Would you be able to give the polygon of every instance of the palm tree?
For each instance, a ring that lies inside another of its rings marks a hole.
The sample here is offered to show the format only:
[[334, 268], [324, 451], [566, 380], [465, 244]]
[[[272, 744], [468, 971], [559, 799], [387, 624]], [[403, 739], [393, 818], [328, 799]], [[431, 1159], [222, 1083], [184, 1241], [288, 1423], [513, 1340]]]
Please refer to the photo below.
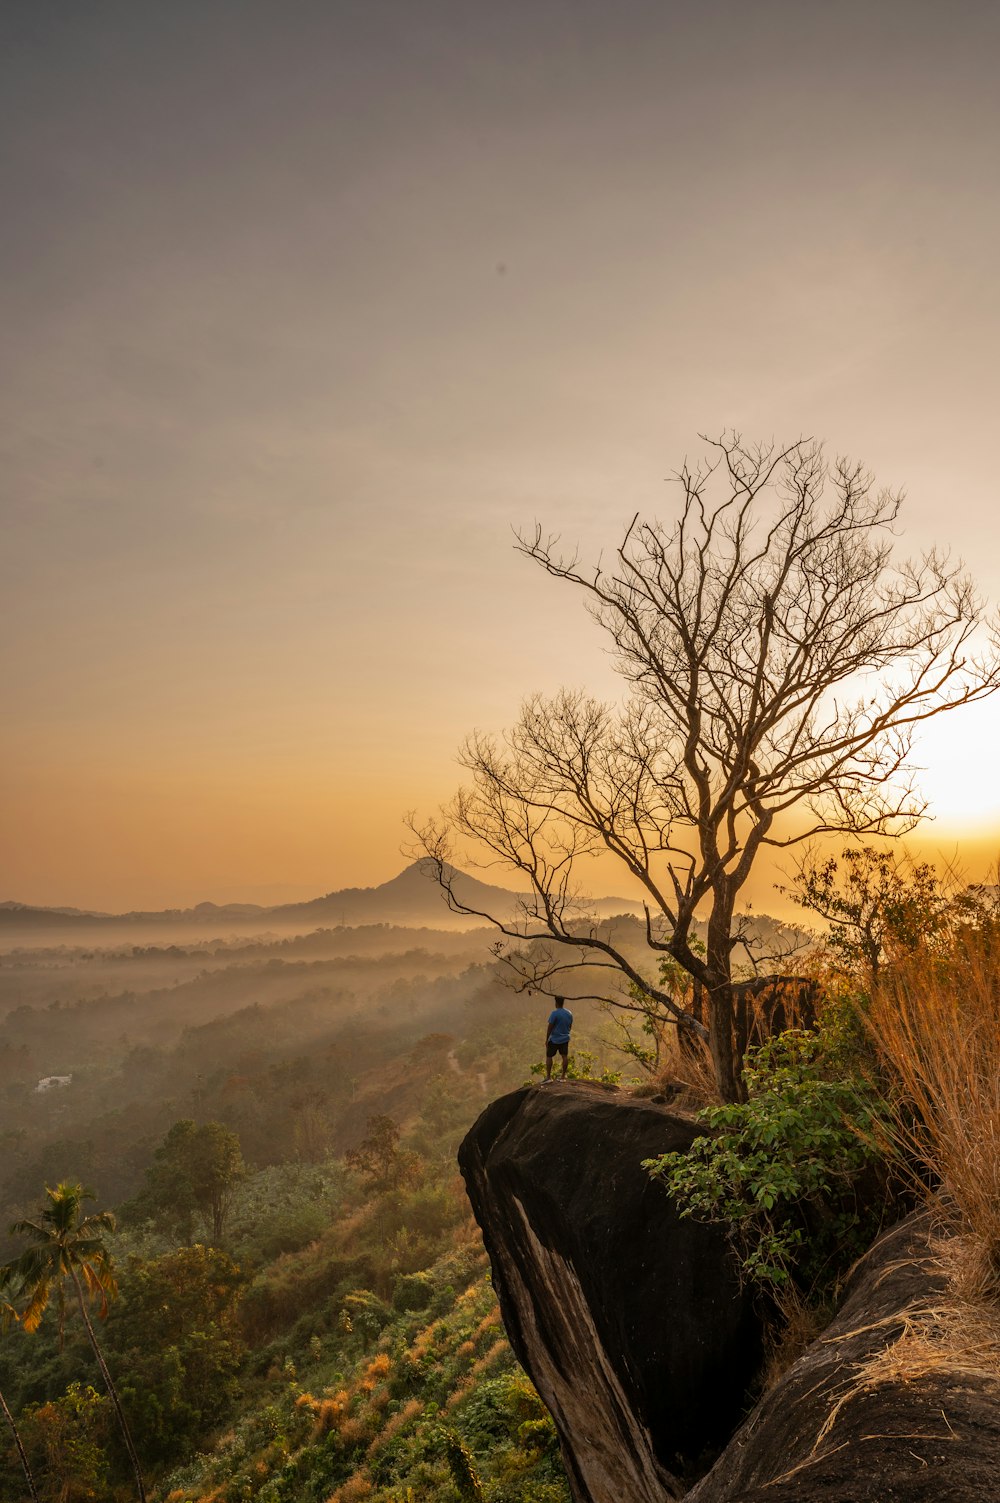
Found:
[[65, 1282], [70, 1279], [97, 1363], [114, 1408], [135, 1477], [140, 1503], [146, 1503], [146, 1494], [139, 1462], [120, 1401], [95, 1333], [85, 1299], [99, 1300], [99, 1316], [104, 1319], [117, 1289], [109, 1255], [100, 1234], [115, 1231], [115, 1217], [108, 1211], [80, 1218], [83, 1201], [95, 1196], [77, 1182], [64, 1182], [45, 1190], [49, 1203], [38, 1220], [22, 1219], [11, 1226], [11, 1235], [30, 1238], [30, 1245], [5, 1268], [17, 1280], [28, 1301], [21, 1318], [26, 1331], [37, 1329], [54, 1287], [57, 1295], [61, 1344], [65, 1317]]
[[[13, 1416], [1, 1391], [0, 1394], [0, 1407], [12, 1433], [33, 1503], [38, 1503], [38, 1496], [26, 1454]], [[5, 1333], [19, 1318], [14, 1306], [4, 1298], [0, 1296], [0, 1331]], [[5, 1278], [0, 1278], [0, 1290], [6, 1289], [9, 1281]]]

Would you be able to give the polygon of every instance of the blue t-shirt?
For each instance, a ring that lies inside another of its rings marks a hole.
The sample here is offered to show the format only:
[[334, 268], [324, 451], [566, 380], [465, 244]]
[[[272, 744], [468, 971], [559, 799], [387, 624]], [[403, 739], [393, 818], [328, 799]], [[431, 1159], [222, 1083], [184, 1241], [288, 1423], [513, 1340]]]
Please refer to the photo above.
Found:
[[556, 1008], [550, 1014], [548, 1022], [551, 1026], [548, 1036], [550, 1043], [557, 1044], [569, 1043], [573, 1018], [572, 1014], [567, 1008]]

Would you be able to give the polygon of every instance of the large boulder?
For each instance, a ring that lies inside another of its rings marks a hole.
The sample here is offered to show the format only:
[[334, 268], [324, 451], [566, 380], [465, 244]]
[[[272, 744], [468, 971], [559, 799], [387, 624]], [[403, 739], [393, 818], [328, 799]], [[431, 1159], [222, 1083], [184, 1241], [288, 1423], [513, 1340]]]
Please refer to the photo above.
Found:
[[[684, 1503], [986, 1503], [1000, 1497], [1000, 1381], [989, 1372], [1000, 1350], [1000, 1322], [987, 1315], [976, 1336], [988, 1335], [981, 1350], [948, 1349], [940, 1337], [948, 1321], [964, 1317], [944, 1287], [940, 1262], [929, 1245], [929, 1218], [916, 1215], [886, 1234], [863, 1259], [851, 1278], [837, 1317], [753, 1411], [707, 1476], [688, 1495]], [[937, 1323], [929, 1341], [913, 1342], [907, 1335], [929, 1319]], [[992, 1358], [988, 1327], [994, 1325]]]
[[720, 1227], [680, 1220], [665, 1190], [641, 1168], [642, 1159], [689, 1147], [700, 1129], [667, 1108], [584, 1083], [554, 1083], [522, 1089], [496, 1101], [482, 1114], [461, 1145], [459, 1162], [492, 1265], [493, 1277], [510, 1343], [554, 1416], [576, 1503], [658, 1503], [681, 1496], [738, 1424], [761, 1361], [762, 1328], [748, 1291], [742, 1288], [725, 1232]]

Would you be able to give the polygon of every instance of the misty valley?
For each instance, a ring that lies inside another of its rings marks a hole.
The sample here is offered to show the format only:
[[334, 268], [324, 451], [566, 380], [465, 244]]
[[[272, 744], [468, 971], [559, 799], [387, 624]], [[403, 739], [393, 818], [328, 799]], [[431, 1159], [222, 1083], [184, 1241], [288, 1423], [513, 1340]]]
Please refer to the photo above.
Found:
[[[75, 915], [8, 904], [0, 913], [0, 1224], [5, 1262], [24, 1249], [7, 1227], [40, 1218], [48, 1192], [73, 1184], [94, 1192], [75, 1209], [81, 1219], [113, 1211], [117, 1229], [102, 1233], [117, 1289], [94, 1328], [125, 1412], [148, 1497], [165, 1500], [394, 1497], [459, 1495], [474, 1453], [495, 1498], [568, 1499], [553, 1423], [509, 1349], [454, 1159], [459, 1141], [488, 1102], [540, 1072], [548, 1001], [501, 984], [490, 928], [458, 929], [434, 884], [413, 867], [381, 888], [259, 914], [206, 909], [166, 915]], [[73, 1301], [63, 1311], [54, 1291], [35, 1331], [9, 1326], [0, 1345], [0, 1388], [15, 1420], [41, 1498], [82, 1499], [129, 1497], [130, 1462]], [[579, 1002], [574, 1070], [591, 1077], [622, 1069], [600, 1008]], [[0, 1498], [21, 1500], [24, 1478], [6, 1433]], [[640, 950], [639, 921], [624, 912], [610, 922]], [[330, 924], [333, 910], [368, 922]]]

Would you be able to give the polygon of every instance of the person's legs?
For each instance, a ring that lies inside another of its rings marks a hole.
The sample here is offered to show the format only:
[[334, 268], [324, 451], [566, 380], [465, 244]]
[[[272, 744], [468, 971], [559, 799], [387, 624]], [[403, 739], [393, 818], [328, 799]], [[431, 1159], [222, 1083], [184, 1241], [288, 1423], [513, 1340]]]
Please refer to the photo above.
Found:
[[561, 1048], [562, 1060], [562, 1068], [561, 1079], [567, 1079], [568, 1062], [568, 1043]]

